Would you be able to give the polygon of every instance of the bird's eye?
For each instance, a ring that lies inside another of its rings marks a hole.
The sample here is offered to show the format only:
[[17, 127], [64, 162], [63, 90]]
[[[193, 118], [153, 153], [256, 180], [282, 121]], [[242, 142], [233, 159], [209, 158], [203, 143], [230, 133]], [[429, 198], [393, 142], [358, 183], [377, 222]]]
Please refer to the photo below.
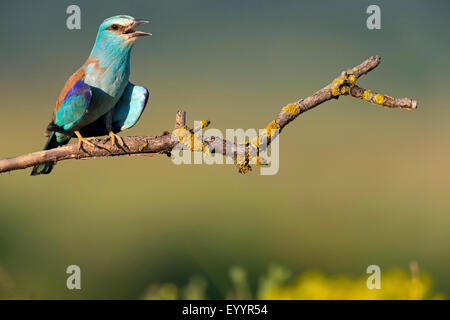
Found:
[[116, 30], [120, 29], [118, 28], [120, 27], [116, 24], [113, 24], [111, 27], [111, 29]]

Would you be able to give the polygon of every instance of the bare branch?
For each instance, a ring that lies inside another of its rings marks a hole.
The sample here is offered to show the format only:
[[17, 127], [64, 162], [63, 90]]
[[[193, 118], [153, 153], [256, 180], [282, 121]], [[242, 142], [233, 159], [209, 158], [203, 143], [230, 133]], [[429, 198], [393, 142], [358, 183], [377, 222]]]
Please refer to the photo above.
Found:
[[[338, 98], [344, 94], [386, 107], [396, 107], [410, 110], [417, 108], [417, 102], [408, 98], [398, 99], [385, 95], [366, 90], [355, 84], [358, 79], [378, 66], [380, 62], [380, 57], [376, 56], [369, 58], [354, 68], [344, 71], [328, 85], [308, 97], [287, 105], [282, 110], [266, 128], [266, 136], [259, 136], [256, 144], [238, 144], [215, 137], [202, 138], [202, 142], [209, 152], [222, 154], [236, 158], [258, 153], [261, 141], [265, 139], [268, 145], [275, 136], [272, 130], [278, 134], [288, 124], [301, 114], [329, 100]], [[153, 155], [157, 153], [169, 153], [179, 143], [178, 139], [174, 139], [174, 133], [178, 130], [186, 128], [186, 114], [182, 111], [177, 112], [175, 123], [175, 132], [164, 132], [161, 136], [131, 136], [122, 138], [128, 148], [120, 148], [110, 142], [109, 136], [103, 139], [97, 139], [93, 141], [99, 148], [85, 146], [86, 150], [79, 150], [77, 144], [72, 144], [49, 150], [32, 153], [12, 158], [0, 159], [0, 173], [29, 167], [51, 161], [56, 162], [71, 159], [81, 159], [127, 155]], [[250, 168], [248, 162], [240, 166], [240, 170], [246, 173]], [[194, 135], [195, 131], [189, 130], [190, 134]], [[205, 122], [204, 126], [210, 124]]]

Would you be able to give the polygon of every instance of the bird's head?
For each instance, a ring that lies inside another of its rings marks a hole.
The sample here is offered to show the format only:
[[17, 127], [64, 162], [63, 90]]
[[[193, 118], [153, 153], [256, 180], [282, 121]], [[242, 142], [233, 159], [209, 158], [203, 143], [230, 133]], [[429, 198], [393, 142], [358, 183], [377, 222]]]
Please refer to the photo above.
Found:
[[138, 25], [149, 23], [149, 21], [141, 19], [136, 19], [130, 16], [124, 15], [117, 15], [119, 16], [114, 16], [107, 19], [100, 25], [97, 38], [110, 43], [115, 43], [127, 46], [134, 44], [135, 40], [140, 37], [150, 35], [152, 34], [140, 31], [136, 31], [135, 29]]

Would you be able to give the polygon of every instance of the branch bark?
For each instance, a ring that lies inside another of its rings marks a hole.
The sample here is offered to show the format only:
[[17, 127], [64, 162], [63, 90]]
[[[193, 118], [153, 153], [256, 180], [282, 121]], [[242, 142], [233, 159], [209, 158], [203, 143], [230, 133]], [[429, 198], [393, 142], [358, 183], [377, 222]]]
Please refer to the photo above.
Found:
[[[235, 158], [242, 157], [247, 160], [239, 163], [240, 171], [245, 172], [250, 169], [247, 154], [259, 154], [260, 145], [269, 145], [273, 138], [282, 131], [284, 127], [303, 113], [327, 101], [338, 98], [343, 95], [366, 100], [368, 102], [390, 108], [401, 108], [409, 110], [417, 108], [417, 101], [406, 98], [399, 99], [367, 90], [356, 85], [357, 80], [378, 66], [380, 62], [380, 56], [375, 56], [367, 59], [354, 68], [344, 71], [328, 85], [308, 97], [289, 104], [282, 109], [275, 119], [266, 126], [267, 133], [258, 137], [257, 143], [238, 144], [216, 137], [202, 137], [202, 150], [207, 148], [212, 153], [218, 153]], [[56, 162], [71, 159], [81, 159], [128, 155], [153, 155], [158, 153], [169, 154], [180, 141], [174, 138], [180, 135], [179, 130], [185, 129], [191, 136], [195, 136], [195, 131], [186, 128], [186, 112], [179, 111], [176, 116], [174, 132], [165, 131], [161, 136], [135, 136], [123, 137], [125, 148], [116, 145], [111, 142], [109, 137], [92, 140], [99, 148], [85, 146], [86, 151], [78, 148], [77, 144], [72, 144], [49, 150], [36, 152], [0, 160], [0, 173], [27, 168], [39, 164], [51, 161]], [[196, 150], [193, 146], [192, 150]]]

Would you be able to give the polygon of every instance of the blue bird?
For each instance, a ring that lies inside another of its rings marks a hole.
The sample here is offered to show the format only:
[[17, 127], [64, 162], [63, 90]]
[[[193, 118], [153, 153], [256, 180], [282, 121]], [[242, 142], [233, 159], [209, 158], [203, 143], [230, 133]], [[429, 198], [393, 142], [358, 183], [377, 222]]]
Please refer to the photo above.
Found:
[[[83, 143], [96, 147], [90, 140], [95, 136], [108, 134], [111, 138], [111, 142], [123, 144], [122, 140], [116, 133], [132, 127], [138, 120], [144, 109], [148, 99], [148, 92], [146, 88], [129, 83], [130, 67], [130, 52], [137, 38], [152, 34], [134, 30], [134, 28], [150, 21], [138, 19], [123, 14], [106, 19], [99, 27], [95, 43], [88, 59], [67, 81], [57, 99], [51, 121], [45, 133], [49, 137], [43, 149], [46, 150], [67, 144], [72, 137], [78, 137], [78, 148], [82, 148]], [[34, 167], [30, 175], [49, 174], [52, 170], [55, 163], [49, 162]]]

